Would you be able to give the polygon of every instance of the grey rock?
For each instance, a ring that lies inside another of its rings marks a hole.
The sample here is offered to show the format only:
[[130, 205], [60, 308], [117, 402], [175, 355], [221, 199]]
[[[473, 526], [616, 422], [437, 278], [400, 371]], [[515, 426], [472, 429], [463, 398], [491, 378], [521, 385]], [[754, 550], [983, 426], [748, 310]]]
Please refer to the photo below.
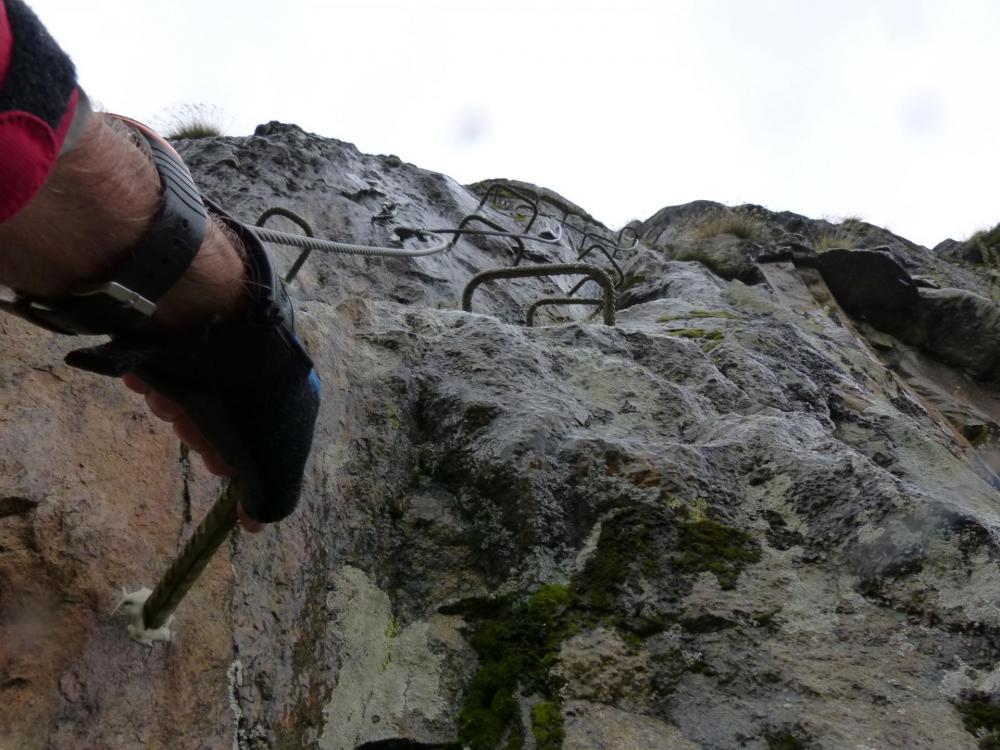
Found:
[[[984, 276], [874, 227], [866, 244], [889, 252], [829, 256], [837, 271], [748, 256], [753, 273], [725, 279], [703, 262], [672, 259], [718, 204], [667, 208], [640, 226], [648, 243], [622, 258], [629, 284], [615, 328], [586, 321], [587, 312], [554, 313], [537, 329], [522, 325], [528, 303], [566, 290], [572, 279], [538, 279], [483, 288], [475, 315], [456, 310], [464, 283], [479, 269], [510, 264], [513, 248], [503, 240], [463, 240], [448, 254], [412, 261], [317, 256], [293, 286], [301, 337], [314, 356], [326, 394], [301, 509], [260, 537], [236, 534], [177, 612], [176, 643], [140, 651], [111, 612], [119, 586], [153, 582], [219, 486], [198, 464], [182, 465], [175, 440], [120, 385], [59, 365], [70, 343], [6, 318], [0, 328], [11, 342], [0, 365], [0, 499], [0, 610], [0, 747], [34, 748], [427, 748], [453, 746], [463, 730], [463, 705], [492, 656], [480, 635], [492, 615], [453, 614], [461, 605], [523, 602], [536, 592], [562, 592], [550, 616], [544, 679], [513, 685], [517, 707], [504, 732], [526, 727], [530, 749], [535, 709], [551, 702], [548, 729], [568, 748], [768, 749], [781, 740], [818, 748], [976, 748], [958, 708], [976, 696], [1000, 700], [997, 516], [995, 323]], [[480, 195], [441, 175], [272, 122], [249, 137], [180, 144], [208, 193], [248, 221], [279, 202], [306, 216], [320, 235], [369, 243], [387, 242], [390, 227], [370, 220], [386, 202], [396, 203], [399, 224], [451, 227], [478, 205]], [[741, 206], [761, 227], [753, 244], [772, 256], [792, 247], [804, 259], [823, 224], [803, 217]], [[910, 316], [920, 343], [871, 325], [866, 310], [895, 306], [891, 292], [939, 317]], [[850, 266], [871, 256], [900, 286], [850, 286]], [[568, 244], [534, 249], [546, 261], [572, 261], [576, 250]], [[483, 215], [513, 229], [520, 225], [503, 207], [488, 205]], [[914, 273], [942, 278], [942, 290], [907, 286]], [[528, 634], [507, 633], [513, 649], [539, 648]], [[277, 248], [278, 263], [287, 268], [296, 253]], [[721, 239], [716, 247], [748, 249], [743, 240]]]
[[687, 740], [679, 730], [663, 722], [647, 716], [625, 712], [606, 705], [573, 700], [567, 706], [566, 739], [563, 745], [564, 750], [631, 750], [635, 748], [647, 748], [651, 750], [699, 750], [700, 746]]
[[977, 379], [1000, 381], [1000, 305], [974, 293], [959, 289], [920, 289], [920, 321], [913, 337], [920, 336], [918, 344], [943, 362], [964, 369]]
[[840, 303], [848, 313], [868, 319], [878, 328], [897, 328], [908, 323], [914, 316], [919, 299], [916, 287], [908, 273], [886, 251], [834, 249], [816, 256], [815, 262], [825, 281]]

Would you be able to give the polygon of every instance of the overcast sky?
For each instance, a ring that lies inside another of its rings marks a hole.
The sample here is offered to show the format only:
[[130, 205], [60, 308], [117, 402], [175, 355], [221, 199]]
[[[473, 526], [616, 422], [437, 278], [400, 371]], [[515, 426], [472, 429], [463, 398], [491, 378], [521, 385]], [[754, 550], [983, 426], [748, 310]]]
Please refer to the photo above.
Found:
[[749, 202], [817, 217], [859, 216], [930, 247], [946, 237], [961, 238], [1000, 221], [997, 183], [1000, 179], [1000, 99], [996, 93], [1000, 59], [1000, 2], [990, 0], [619, 0], [615, 2], [490, 0], [381, 0], [350, 2], [227, 0], [28, 0], [77, 63], [82, 85], [106, 108], [159, 124], [170, 110], [193, 103], [215, 107], [228, 134], [249, 134], [258, 123], [277, 119], [356, 144], [364, 152], [387, 153], [466, 182], [499, 176], [526, 180], [557, 190], [614, 228], [669, 205], [705, 198], [731, 204]]

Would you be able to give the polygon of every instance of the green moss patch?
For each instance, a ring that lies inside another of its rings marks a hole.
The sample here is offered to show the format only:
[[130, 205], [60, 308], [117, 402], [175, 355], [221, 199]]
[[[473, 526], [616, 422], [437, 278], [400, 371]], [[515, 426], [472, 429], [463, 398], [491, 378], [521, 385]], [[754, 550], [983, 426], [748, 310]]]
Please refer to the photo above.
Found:
[[676, 568], [687, 573], [712, 572], [722, 589], [733, 589], [739, 574], [748, 563], [754, 563], [760, 560], [760, 548], [748, 534], [740, 530], [709, 519], [703, 519], [682, 524], [679, 528], [678, 555], [674, 562]]
[[983, 750], [1000, 750], [1000, 704], [985, 696], [971, 698], [955, 706], [963, 718], [963, 723], [967, 731], [979, 738], [979, 747]]
[[[707, 518], [697, 502], [692, 510], [682, 510], [689, 520], [678, 522], [668, 515], [646, 508], [635, 508], [605, 522], [595, 551], [580, 574], [573, 580], [572, 593], [581, 605], [594, 613], [616, 615], [618, 598], [631, 579], [643, 576], [669, 575], [673, 572], [696, 574], [707, 571], [713, 573], [723, 589], [732, 589], [745, 566], [760, 560], [760, 548], [750, 535], [738, 529]], [[678, 578], [678, 595], [688, 586]]]
[[624, 275], [624, 278], [615, 291], [620, 294], [625, 291], [634, 287], [646, 281], [646, 275], [641, 273], [634, 273], [630, 271]]
[[[670, 618], [627, 616], [621, 601], [629, 586], [652, 575], [676, 588], [677, 599], [689, 590], [693, 580], [690, 574], [713, 572], [723, 589], [732, 589], [746, 564], [759, 560], [760, 550], [748, 534], [705, 517], [697, 500], [690, 512], [679, 503], [664, 509], [642, 506], [629, 508], [604, 522], [596, 548], [570, 586], [546, 585], [526, 598], [513, 595], [465, 600], [441, 611], [447, 614], [462, 614], [469, 626], [468, 639], [481, 665], [470, 684], [458, 717], [458, 741], [453, 750], [518, 750], [526, 744], [520, 708], [521, 696], [539, 696], [531, 712], [531, 730], [538, 750], [559, 750], [563, 740], [561, 681], [553, 672], [563, 642], [585, 629], [601, 626], [616, 629], [630, 650], [639, 651], [641, 639], [662, 631]], [[698, 659], [686, 658], [678, 657], [684, 671], [711, 671]], [[733, 623], [711, 621], [693, 623], [693, 629], [713, 631]]]
[[997, 441], [997, 431], [993, 425], [979, 424], [972, 424], [960, 427], [963, 434], [973, 447], [978, 448]]
[[702, 349], [706, 354], [710, 353], [720, 345], [722, 341], [709, 341], [702, 344]]
[[561, 706], [555, 701], [545, 701], [535, 705], [532, 709], [532, 729], [538, 750], [561, 750], [565, 734], [562, 721]]
[[475, 750], [493, 750], [502, 745], [505, 750], [516, 750], [525, 744], [518, 706], [520, 694], [540, 694], [544, 699], [532, 711], [532, 724], [537, 746], [542, 750], [557, 749], [562, 741], [561, 701], [558, 696], [559, 682], [551, 673], [562, 641], [579, 631], [578, 618], [572, 607], [573, 599], [566, 587], [548, 584], [523, 601], [510, 596], [493, 599], [470, 599], [444, 610], [445, 613], [461, 614], [472, 624], [473, 630], [469, 641], [480, 660], [480, 668], [472, 681], [458, 718], [458, 744], [454, 747]]
[[677, 251], [672, 259], [676, 261], [689, 262], [698, 262], [705, 266], [714, 273], [722, 276], [725, 270], [724, 265], [720, 260], [699, 248], [688, 248]]
[[625, 584], [638, 571], [649, 573], [656, 568], [657, 562], [651, 551], [653, 529], [663, 524], [665, 520], [649, 509], [637, 508], [623, 513], [604, 523], [595, 551], [588, 560], [583, 570], [573, 581], [573, 593], [584, 607], [596, 613], [610, 613], [615, 611], [618, 595]]
[[661, 323], [698, 318], [719, 318], [739, 320], [743, 320], [743, 316], [727, 311], [692, 310], [684, 314], [674, 315], [665, 315], [656, 320]]
[[766, 733], [765, 738], [768, 750], [807, 750], [813, 746], [810, 736], [799, 727], [786, 728]]

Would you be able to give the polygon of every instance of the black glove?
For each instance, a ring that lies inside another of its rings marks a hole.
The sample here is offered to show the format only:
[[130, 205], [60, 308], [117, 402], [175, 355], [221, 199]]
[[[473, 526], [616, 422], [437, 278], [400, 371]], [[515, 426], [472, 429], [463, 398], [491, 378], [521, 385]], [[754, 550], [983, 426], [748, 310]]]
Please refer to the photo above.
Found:
[[249, 300], [239, 318], [211, 320], [199, 333], [119, 333], [108, 344], [72, 352], [65, 358], [69, 365], [116, 378], [131, 371], [159, 392], [178, 403], [224, 460], [237, 470], [236, 484], [244, 509], [255, 521], [276, 522], [294, 510], [301, 490], [304, 467], [309, 454], [320, 401], [319, 381], [310, 359], [295, 336], [292, 305], [261, 244], [251, 231], [214, 209], [240, 237], [247, 250]]

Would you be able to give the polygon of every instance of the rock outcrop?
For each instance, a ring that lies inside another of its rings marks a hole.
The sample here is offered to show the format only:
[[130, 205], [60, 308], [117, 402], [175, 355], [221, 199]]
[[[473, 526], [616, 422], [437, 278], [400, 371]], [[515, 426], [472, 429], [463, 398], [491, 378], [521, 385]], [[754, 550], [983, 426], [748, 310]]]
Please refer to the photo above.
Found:
[[[8, 318], [0, 319], [6, 354], [0, 361], [0, 749], [169, 748], [364, 750], [459, 748], [758, 750], [994, 747], [1000, 740], [1000, 479], [1000, 314], [990, 269], [951, 243], [938, 253], [856, 220], [839, 225], [752, 206], [728, 208], [700, 200], [631, 225], [641, 242], [614, 257], [622, 269], [616, 326], [604, 326], [586, 308], [544, 308], [537, 328], [524, 326], [525, 309], [538, 298], [564, 296], [576, 279], [556, 276], [487, 284], [477, 291], [474, 313], [460, 311], [461, 291], [474, 272], [511, 264], [516, 249], [502, 237], [463, 238], [449, 253], [411, 261], [313, 255], [292, 286], [301, 335], [316, 360], [326, 394], [302, 505], [293, 517], [255, 537], [235, 533], [177, 612], [174, 642], [148, 647], [131, 642], [114, 608], [121, 588], [153, 583], [220, 488], [121, 385], [65, 367], [61, 356], [80, 345]], [[321, 237], [385, 245], [392, 225], [450, 228], [478, 207], [486, 184], [466, 188], [441, 175], [272, 122], [253, 136], [178, 143], [207, 194], [251, 224], [265, 208], [281, 204], [304, 216]], [[535, 244], [525, 263], [575, 261], [571, 240], [590, 232], [613, 248], [620, 238], [565, 199], [550, 193], [540, 221], [577, 226], [559, 246]], [[518, 200], [500, 198], [479, 211], [488, 220], [521, 232], [527, 220]], [[396, 204], [392, 222], [372, 221], [385, 203]], [[290, 267], [297, 251], [276, 248], [279, 266]]]

